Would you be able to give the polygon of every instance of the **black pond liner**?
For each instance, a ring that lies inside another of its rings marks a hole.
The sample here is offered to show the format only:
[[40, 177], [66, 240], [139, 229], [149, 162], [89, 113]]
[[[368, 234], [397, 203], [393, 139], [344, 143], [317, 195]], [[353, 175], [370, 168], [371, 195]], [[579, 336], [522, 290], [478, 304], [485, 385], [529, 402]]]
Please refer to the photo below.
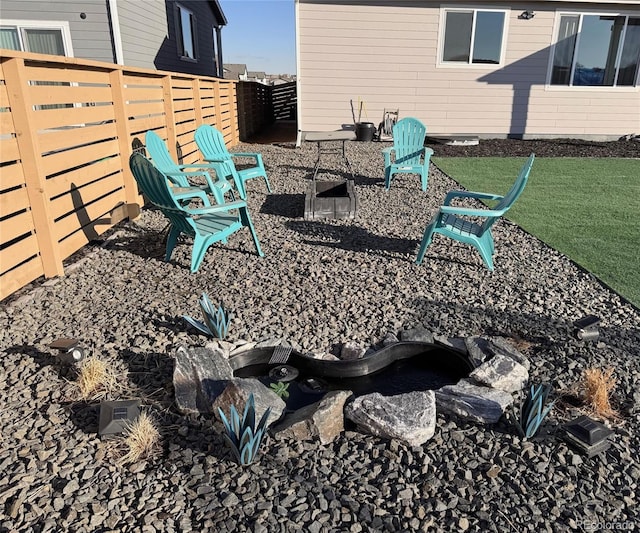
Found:
[[292, 411], [321, 399], [330, 390], [348, 390], [359, 396], [375, 392], [389, 396], [415, 391], [434, 390], [446, 385], [451, 385], [468, 376], [474, 367], [466, 354], [435, 344], [419, 342], [400, 342], [383, 348], [368, 357], [351, 361], [330, 361], [317, 359], [292, 351], [286, 364], [290, 377], [297, 373], [293, 381], [287, 381], [288, 377], [279, 379], [279, 371], [283, 364], [269, 364], [274, 348], [256, 348], [230, 358], [235, 377], [256, 378], [268, 387], [272, 384], [281, 381], [288, 383], [287, 411]]

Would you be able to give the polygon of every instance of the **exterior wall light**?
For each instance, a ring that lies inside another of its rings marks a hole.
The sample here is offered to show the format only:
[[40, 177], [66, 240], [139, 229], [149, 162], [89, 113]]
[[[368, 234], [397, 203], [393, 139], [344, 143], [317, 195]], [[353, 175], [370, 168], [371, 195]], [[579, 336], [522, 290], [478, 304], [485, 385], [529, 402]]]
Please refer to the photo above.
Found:
[[533, 11], [527, 10], [521, 13], [518, 18], [521, 19], [528, 20], [532, 19], [535, 15], [535, 13]]

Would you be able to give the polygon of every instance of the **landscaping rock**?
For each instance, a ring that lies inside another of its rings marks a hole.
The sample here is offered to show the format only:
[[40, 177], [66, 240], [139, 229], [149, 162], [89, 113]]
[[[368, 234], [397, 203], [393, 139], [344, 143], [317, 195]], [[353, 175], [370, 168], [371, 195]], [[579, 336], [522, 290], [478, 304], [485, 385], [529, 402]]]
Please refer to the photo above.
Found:
[[433, 391], [418, 391], [394, 396], [386, 396], [376, 393], [360, 396], [346, 406], [345, 413], [347, 417], [368, 433], [386, 438], [399, 440], [411, 446], [421, 446], [434, 435], [436, 422], [436, 405]]
[[526, 368], [518, 363], [513, 358], [499, 354], [497, 354], [489, 360], [483, 363], [472, 371], [469, 377], [473, 380], [479, 383], [495, 389], [499, 389], [508, 392], [515, 392], [521, 390], [529, 379], [529, 374]]
[[255, 405], [256, 420], [260, 420], [265, 411], [270, 408], [271, 412], [267, 422], [267, 427], [277, 422], [280, 418], [286, 407], [285, 403], [279, 396], [256, 379], [244, 379], [234, 378], [228, 382], [223, 392], [212, 401], [211, 410], [218, 415], [218, 408], [220, 408], [228, 418], [230, 408], [233, 404], [241, 417], [250, 395], [253, 394]]
[[285, 417], [283, 421], [271, 429], [275, 437], [291, 438], [298, 440], [305, 440], [318, 439], [323, 445], [334, 441], [337, 436], [344, 430], [344, 404], [353, 393], [346, 391], [331, 391], [320, 401], [300, 409]]
[[507, 392], [477, 385], [464, 378], [458, 384], [442, 387], [435, 392], [437, 407], [439, 412], [454, 414], [464, 419], [489, 424], [496, 423], [503, 414], [506, 408], [513, 403], [513, 397]]

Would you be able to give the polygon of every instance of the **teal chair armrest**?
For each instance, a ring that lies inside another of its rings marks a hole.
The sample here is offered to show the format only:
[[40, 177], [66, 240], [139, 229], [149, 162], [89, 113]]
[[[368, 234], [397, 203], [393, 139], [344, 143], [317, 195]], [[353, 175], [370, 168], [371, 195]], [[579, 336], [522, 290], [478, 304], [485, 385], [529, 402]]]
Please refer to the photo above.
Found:
[[502, 210], [491, 210], [475, 209], [459, 207], [441, 206], [438, 211], [443, 214], [451, 214], [463, 216], [491, 217], [498, 217], [503, 215], [504, 211]]
[[206, 161], [213, 163], [221, 163], [226, 161], [230, 158], [222, 156], [216, 156], [218, 157], [208, 158], [202, 158]]
[[391, 154], [396, 151], [394, 147], [383, 148], [382, 152], [384, 159], [385, 163], [385, 167], [391, 165]]
[[185, 209], [190, 214], [195, 215], [199, 215], [215, 213], [226, 212], [235, 209], [241, 209], [247, 207], [246, 201], [238, 200], [238, 201], [230, 202], [213, 206], [201, 208], [191, 209]]
[[480, 199], [497, 200], [501, 200], [503, 196], [487, 193], [466, 191], [451, 191], [447, 193], [444, 202], [444, 206], [448, 205], [451, 200], [455, 198], [469, 198]]
[[201, 189], [196, 187], [174, 187], [171, 191], [176, 200], [183, 200], [199, 198], [203, 203], [206, 207], [210, 207], [211, 203], [205, 192]]
[[178, 166], [179, 169], [194, 168], [210, 169], [212, 165], [208, 164], [183, 164]]

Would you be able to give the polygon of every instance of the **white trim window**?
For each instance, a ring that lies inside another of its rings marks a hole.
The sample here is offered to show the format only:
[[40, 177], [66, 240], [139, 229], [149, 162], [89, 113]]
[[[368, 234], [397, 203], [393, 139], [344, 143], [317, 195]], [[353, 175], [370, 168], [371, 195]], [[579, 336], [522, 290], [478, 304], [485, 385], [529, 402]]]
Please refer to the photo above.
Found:
[[557, 40], [553, 48], [552, 59], [549, 71], [548, 83], [552, 86], [589, 87], [605, 86], [610, 87], [631, 87], [639, 85], [640, 55], [640, 16], [613, 14], [559, 13], [557, 23]]
[[443, 8], [441, 12], [441, 33], [439, 55], [439, 61], [441, 65], [499, 65], [503, 63], [506, 34], [507, 10], [464, 8]]
[[179, 4], [176, 4], [176, 22], [177, 36], [178, 54], [181, 59], [194, 62], [198, 60], [197, 37], [197, 28], [195, 15], [189, 10]]
[[2, 20], [0, 24], [0, 48], [36, 53], [49, 54], [73, 57], [73, 53], [68, 21], [37, 21], [15, 20]]

